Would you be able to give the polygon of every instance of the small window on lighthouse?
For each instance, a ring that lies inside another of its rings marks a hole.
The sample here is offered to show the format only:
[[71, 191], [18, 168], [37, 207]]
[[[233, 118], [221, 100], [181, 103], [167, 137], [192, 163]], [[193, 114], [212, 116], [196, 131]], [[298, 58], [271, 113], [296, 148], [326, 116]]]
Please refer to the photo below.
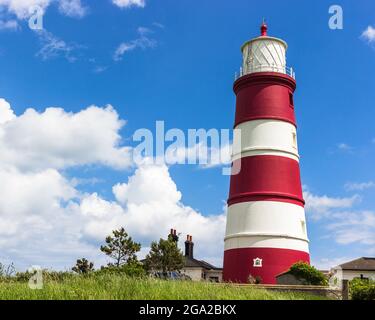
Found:
[[306, 235], [306, 225], [305, 221], [301, 220], [301, 226], [303, 234]]
[[296, 132], [292, 132], [292, 137], [293, 141], [292, 139], [292, 144], [293, 148], [297, 149], [297, 139]]
[[253, 267], [262, 267], [262, 259], [258, 258], [254, 258], [256, 259], [253, 259]]
[[290, 91], [289, 94], [289, 99], [290, 107], [294, 108], [294, 102], [293, 95]]

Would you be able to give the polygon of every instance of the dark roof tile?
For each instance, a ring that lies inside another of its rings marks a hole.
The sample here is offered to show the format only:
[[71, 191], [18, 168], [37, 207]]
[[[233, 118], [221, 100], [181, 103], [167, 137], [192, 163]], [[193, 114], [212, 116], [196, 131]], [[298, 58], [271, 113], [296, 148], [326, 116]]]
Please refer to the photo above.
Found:
[[367, 257], [362, 257], [355, 260], [350, 261], [339, 265], [343, 270], [356, 270], [371, 271], [375, 271], [375, 258]]

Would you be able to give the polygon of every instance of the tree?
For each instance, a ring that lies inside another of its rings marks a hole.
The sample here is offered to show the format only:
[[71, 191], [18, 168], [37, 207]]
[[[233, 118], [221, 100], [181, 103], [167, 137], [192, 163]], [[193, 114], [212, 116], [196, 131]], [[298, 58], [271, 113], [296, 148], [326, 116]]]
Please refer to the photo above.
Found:
[[119, 229], [111, 232], [113, 236], [109, 236], [105, 239], [106, 245], [101, 246], [100, 250], [108, 256], [114, 260], [114, 263], [108, 265], [119, 267], [130, 262], [137, 261], [136, 252], [140, 251], [141, 247], [139, 243], [134, 242], [130, 236], [129, 237], [124, 228], [123, 227]]
[[182, 269], [184, 265], [184, 259], [182, 251], [178, 249], [176, 240], [174, 242], [172, 235], [169, 235], [167, 240], [161, 239], [157, 242], [152, 242], [150, 251], [145, 260], [145, 265], [148, 270], [156, 270], [163, 271], [163, 273], [170, 271], [178, 271]]
[[76, 265], [73, 267], [72, 268], [73, 271], [79, 274], [87, 274], [90, 272], [94, 271], [94, 264], [86, 259], [84, 258], [80, 259], [77, 259]]
[[0, 263], [0, 277], [8, 278], [14, 275], [15, 273], [15, 268], [13, 263], [12, 263], [9, 265], [7, 265]]

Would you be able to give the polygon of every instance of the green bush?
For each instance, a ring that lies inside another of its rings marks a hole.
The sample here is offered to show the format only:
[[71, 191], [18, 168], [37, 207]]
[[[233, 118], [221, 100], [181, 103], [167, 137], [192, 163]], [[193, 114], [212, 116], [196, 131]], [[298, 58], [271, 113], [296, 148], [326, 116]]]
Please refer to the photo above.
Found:
[[117, 267], [113, 265], [103, 267], [99, 270], [94, 272], [93, 274], [95, 275], [108, 274], [118, 275], [122, 275], [130, 277], [142, 277], [146, 276], [146, 272], [143, 266], [140, 262], [136, 261], [133, 261], [128, 263], [121, 266]]
[[375, 300], [375, 281], [369, 280], [357, 279], [353, 279], [350, 283], [349, 288], [352, 299], [353, 300]]
[[[43, 270], [42, 273], [43, 277], [43, 281], [47, 281], [62, 282], [72, 278], [76, 276], [73, 273], [69, 272], [60, 272], [48, 270]], [[35, 274], [28, 271], [24, 272], [19, 272], [15, 274], [14, 280], [18, 282], [26, 282], [30, 281], [28, 280]]]
[[299, 279], [304, 280], [305, 284], [308, 285], [321, 285], [326, 286], [328, 285], [328, 281], [324, 274], [318, 270], [314, 267], [304, 262], [301, 261], [294, 264], [290, 267], [289, 273], [293, 275]]

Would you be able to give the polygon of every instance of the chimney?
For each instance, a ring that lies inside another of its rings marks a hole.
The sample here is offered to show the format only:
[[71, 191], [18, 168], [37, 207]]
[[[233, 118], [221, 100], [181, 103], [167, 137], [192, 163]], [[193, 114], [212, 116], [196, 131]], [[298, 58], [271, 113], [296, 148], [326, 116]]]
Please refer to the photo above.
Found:
[[170, 236], [171, 236], [173, 241], [177, 244], [179, 239], [179, 238], [175, 229], [170, 229]]
[[187, 240], [185, 242], [185, 256], [191, 259], [193, 259], [193, 251], [194, 243], [192, 241], [192, 237], [193, 236], [187, 235]]

